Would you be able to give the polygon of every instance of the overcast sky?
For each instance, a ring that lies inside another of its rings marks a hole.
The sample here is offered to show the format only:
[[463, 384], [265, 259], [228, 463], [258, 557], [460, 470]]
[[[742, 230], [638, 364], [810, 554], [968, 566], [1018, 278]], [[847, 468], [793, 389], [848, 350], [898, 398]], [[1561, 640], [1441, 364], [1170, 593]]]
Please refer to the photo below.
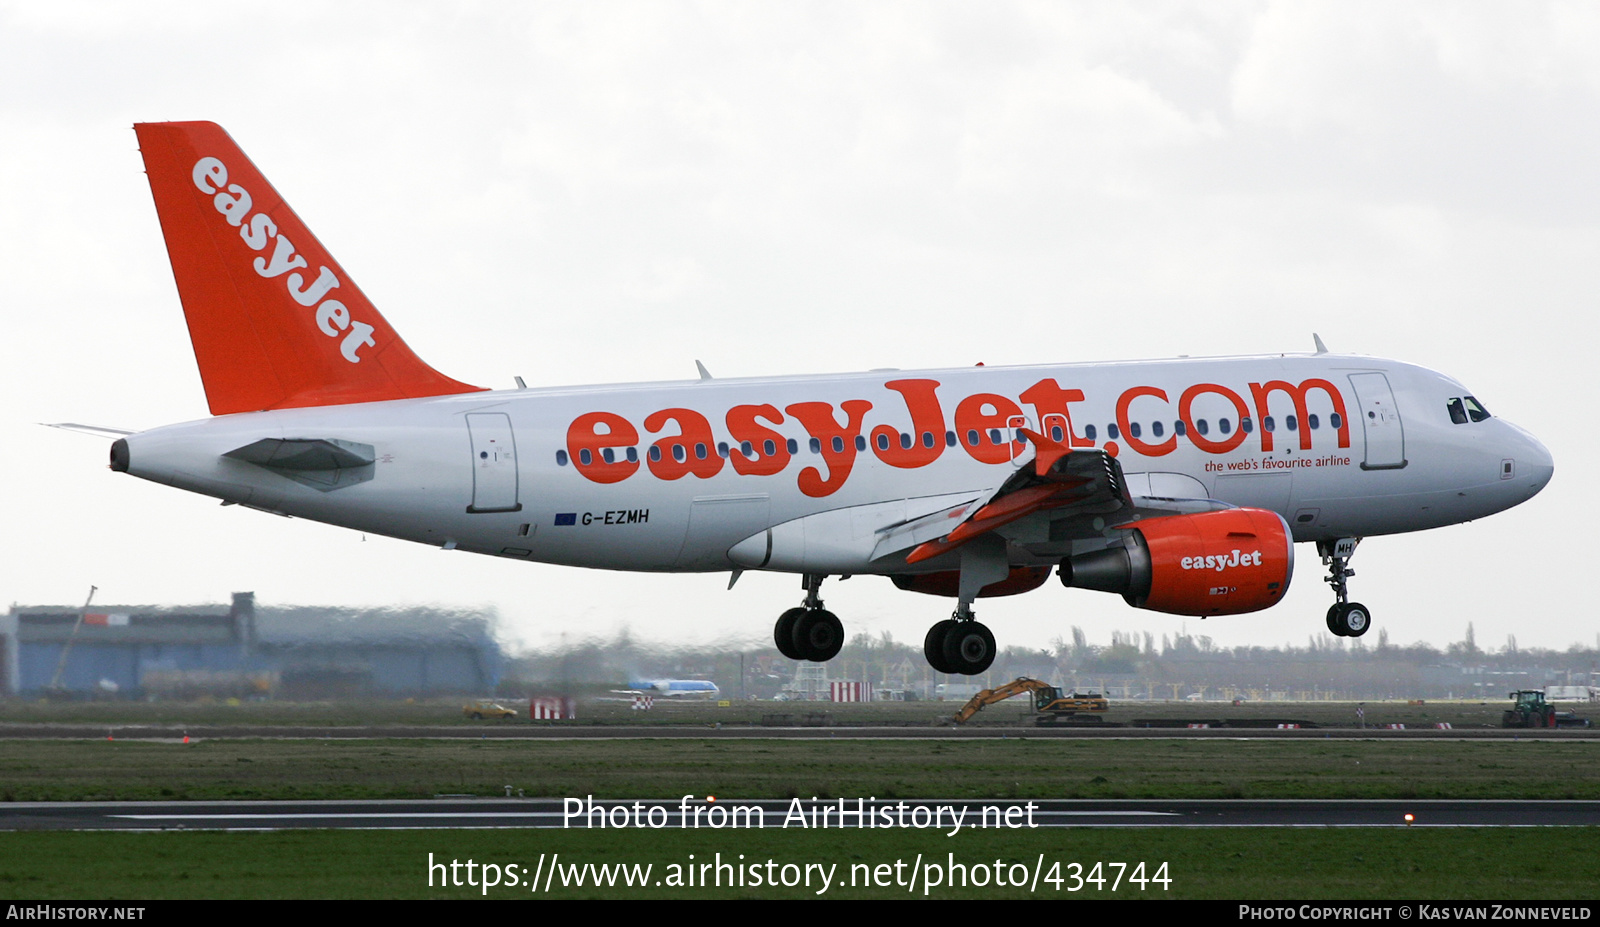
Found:
[[[513, 639], [538, 644], [629, 627], [639, 638], [769, 642], [772, 619], [801, 596], [794, 576], [749, 574], [729, 593], [726, 577], [605, 574], [447, 552], [236, 508], [106, 470], [107, 442], [34, 424], [69, 420], [134, 429], [205, 417], [206, 407], [131, 123], [205, 118], [225, 126], [418, 353], [449, 376], [494, 388], [694, 377], [697, 357], [719, 376], [1306, 351], [1316, 330], [1333, 350], [1398, 358], [1457, 376], [1495, 413], [1533, 430], [1554, 453], [1556, 480], [1530, 504], [1477, 523], [1364, 543], [1351, 588], [1394, 642], [1460, 640], [1470, 620], [1480, 646], [1596, 644], [1590, 592], [1597, 504], [1576, 488], [1597, 450], [1591, 405], [1600, 250], [1600, 6], [1590, 3], [623, 3], [0, 3], [0, 538], [0, 601], [76, 604], [94, 583], [104, 603], [221, 601], [249, 589], [265, 604], [434, 604], [498, 608]], [[1001, 644], [1044, 645], [1076, 624], [1103, 643], [1113, 630], [1207, 633], [1221, 644], [1307, 642], [1331, 601], [1312, 547], [1303, 544], [1288, 600], [1267, 612], [1203, 622], [1131, 610], [1116, 597], [1049, 585], [1026, 596], [977, 603]], [[823, 587], [847, 628], [915, 641], [953, 606], [866, 576]]]

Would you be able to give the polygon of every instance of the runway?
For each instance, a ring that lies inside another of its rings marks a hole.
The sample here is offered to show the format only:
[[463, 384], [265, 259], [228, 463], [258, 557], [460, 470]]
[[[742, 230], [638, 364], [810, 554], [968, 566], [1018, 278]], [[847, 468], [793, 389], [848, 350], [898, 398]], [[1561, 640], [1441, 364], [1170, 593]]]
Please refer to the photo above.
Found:
[[894, 827], [950, 831], [970, 827], [1509, 827], [1600, 826], [1600, 801], [1138, 800], [874, 800], [870, 799], [725, 801], [712, 803], [697, 795], [685, 799], [587, 802], [581, 799], [440, 799], [411, 801], [6, 803], [0, 806], [0, 831], [100, 830], [468, 829], [473, 828], [580, 828], [663, 829]]

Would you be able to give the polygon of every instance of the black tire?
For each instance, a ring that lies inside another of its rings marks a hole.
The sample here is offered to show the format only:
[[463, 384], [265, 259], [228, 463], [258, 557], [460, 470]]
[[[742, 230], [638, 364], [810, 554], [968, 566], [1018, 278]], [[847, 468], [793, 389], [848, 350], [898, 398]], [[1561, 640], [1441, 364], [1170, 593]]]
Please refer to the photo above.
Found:
[[1336, 636], [1346, 636], [1344, 631], [1341, 626], [1340, 611], [1341, 606], [1337, 603], [1329, 607], [1329, 609], [1326, 615], [1326, 622], [1328, 630]]
[[796, 644], [795, 629], [798, 620], [806, 614], [806, 609], [797, 607], [784, 611], [777, 620], [774, 630], [774, 638], [775, 644], [782, 655], [792, 660], [798, 660], [803, 659]]
[[844, 641], [844, 632], [841, 621], [832, 613], [824, 609], [806, 610], [794, 625], [794, 639], [796, 648], [804, 659], [814, 662], [826, 662], [836, 656], [842, 648]]
[[996, 657], [994, 637], [986, 626], [976, 621], [960, 622], [945, 635], [943, 657], [954, 673], [970, 676], [980, 674], [990, 667]]
[[949, 630], [959, 623], [952, 619], [946, 619], [931, 626], [925, 637], [924, 648], [925, 659], [936, 672], [948, 675], [953, 672], [945, 661], [944, 656], [944, 648], [945, 638]]

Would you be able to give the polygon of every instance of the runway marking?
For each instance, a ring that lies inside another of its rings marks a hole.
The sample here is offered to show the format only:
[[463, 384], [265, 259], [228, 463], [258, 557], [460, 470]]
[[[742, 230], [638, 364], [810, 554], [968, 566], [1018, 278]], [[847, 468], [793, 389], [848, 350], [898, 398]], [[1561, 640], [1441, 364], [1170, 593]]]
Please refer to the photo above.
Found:
[[296, 819], [395, 818], [477, 818], [504, 817], [553, 818], [561, 816], [561, 812], [403, 812], [381, 813], [277, 813], [160, 814], [144, 815], [123, 814], [110, 817], [137, 820], [202, 820], [269, 819], [292, 818]]

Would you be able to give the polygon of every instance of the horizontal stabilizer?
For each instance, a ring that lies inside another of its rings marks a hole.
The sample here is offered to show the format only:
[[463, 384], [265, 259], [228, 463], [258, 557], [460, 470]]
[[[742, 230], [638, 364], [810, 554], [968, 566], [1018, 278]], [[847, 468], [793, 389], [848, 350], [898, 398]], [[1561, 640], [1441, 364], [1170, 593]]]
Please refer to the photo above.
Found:
[[353, 468], [372, 464], [375, 459], [375, 448], [371, 445], [334, 439], [269, 439], [260, 440], [228, 452], [223, 456], [279, 470], [306, 471], [322, 471]]
[[134, 434], [134, 431], [76, 423], [65, 422], [67, 423], [39, 423], [49, 427], [107, 438], [115, 438]]

